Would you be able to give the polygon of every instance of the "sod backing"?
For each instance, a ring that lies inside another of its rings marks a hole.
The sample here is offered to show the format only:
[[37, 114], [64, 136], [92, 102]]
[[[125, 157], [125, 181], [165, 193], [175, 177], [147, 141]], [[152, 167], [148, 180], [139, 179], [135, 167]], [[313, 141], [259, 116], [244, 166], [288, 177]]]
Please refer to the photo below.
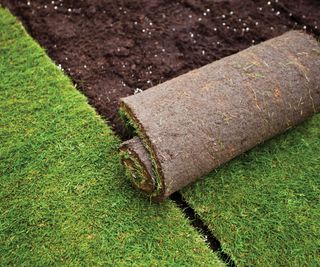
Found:
[[6, 10], [0, 9], [0, 179], [0, 265], [36, 266], [63, 265], [74, 266], [125, 265], [148, 266], [188, 266], [192, 265], [215, 266], [223, 265], [205, 243], [198, 233], [194, 230], [178, 208], [170, 200], [163, 205], [152, 204], [132, 189], [124, 174], [117, 151], [119, 142], [102, 120], [88, 104], [86, 98], [75, 89], [70, 81], [58, 67], [54, 65], [44, 52], [26, 33], [20, 24]]
[[134, 184], [140, 189], [153, 197], [156, 201], [160, 201], [192, 182], [209, 173], [217, 167], [270, 138], [305, 120], [320, 111], [320, 45], [315, 38], [305, 33], [297, 31], [290, 31], [282, 35], [212, 63], [149, 89], [141, 93], [120, 99], [121, 113], [127, 116], [127, 120], [135, 127], [138, 138], [123, 143], [122, 150], [125, 155], [124, 164], [129, 170]]
[[183, 196], [195, 210], [216, 237], [221, 241], [223, 250], [232, 256], [238, 266], [320, 266], [320, 259], [320, 136], [320, 114], [316, 116], [299, 126], [277, 137], [224, 165], [204, 179], [183, 190]]

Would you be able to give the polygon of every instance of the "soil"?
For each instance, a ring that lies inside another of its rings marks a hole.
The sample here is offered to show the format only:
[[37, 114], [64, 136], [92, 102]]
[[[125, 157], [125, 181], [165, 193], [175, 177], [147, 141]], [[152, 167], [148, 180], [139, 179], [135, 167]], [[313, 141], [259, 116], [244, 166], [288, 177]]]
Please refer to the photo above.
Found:
[[220, 0], [184, 0], [180, 1], [160, 0], [124, 0], [120, 1], [102, 0], [57, 0], [53, 1], [37, 0], [0, 0], [0, 3], [7, 7], [20, 18], [30, 33], [47, 51], [49, 55], [72, 79], [88, 98], [90, 103], [103, 116], [107, 119], [118, 134], [125, 138], [125, 131], [116, 112], [119, 98], [133, 94], [221, 58], [233, 54], [250, 46], [279, 35], [291, 29], [302, 29], [305, 22], [312, 26], [306, 30], [313, 30], [319, 23], [319, 1], [315, 0], [293, 1], [299, 4], [293, 4], [289, 1], [235, 0], [224, 1]]
[[296, 1], [288, 0], [281, 0], [274, 4], [278, 9], [283, 11], [289, 14], [291, 18], [308, 30], [311, 31], [317, 35], [320, 35], [320, 0], [294, 0]]

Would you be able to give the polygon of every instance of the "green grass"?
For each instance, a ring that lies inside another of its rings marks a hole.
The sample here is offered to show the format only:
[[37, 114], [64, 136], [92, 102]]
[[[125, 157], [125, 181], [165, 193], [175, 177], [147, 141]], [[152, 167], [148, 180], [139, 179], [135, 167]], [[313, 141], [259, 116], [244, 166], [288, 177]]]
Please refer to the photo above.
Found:
[[161, 206], [151, 203], [132, 189], [120, 163], [118, 152], [119, 141], [102, 120], [88, 104], [86, 98], [75, 89], [70, 81], [51, 61], [44, 52], [26, 33], [14, 17], [4, 10], [0, 8], [0, 212], [0, 265], [37, 266], [65, 265], [70, 266], [128, 265], [145, 266], [199, 266], [222, 266], [215, 254], [211, 252], [201, 237], [189, 224], [179, 209], [170, 200]]
[[273, 139], [230, 162], [200, 181], [185, 189], [183, 195], [189, 204], [193, 207], [216, 237], [221, 241], [223, 250], [232, 256], [239, 266], [320, 266], [320, 114], [310, 120], [284, 134]]

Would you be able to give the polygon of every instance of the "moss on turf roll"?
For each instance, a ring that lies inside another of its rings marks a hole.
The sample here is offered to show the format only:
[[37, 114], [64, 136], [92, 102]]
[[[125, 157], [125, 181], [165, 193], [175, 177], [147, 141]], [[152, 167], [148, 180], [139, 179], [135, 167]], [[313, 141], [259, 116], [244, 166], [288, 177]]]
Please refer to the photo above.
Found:
[[199, 178], [238, 155], [297, 124], [320, 111], [320, 45], [313, 37], [299, 31], [291, 31], [281, 36], [252, 47], [236, 54], [215, 62], [159, 85], [139, 94], [121, 99], [120, 108], [122, 114], [138, 136], [122, 144], [123, 162], [130, 172], [134, 185], [144, 191], [155, 200], [161, 201], [176, 191]]

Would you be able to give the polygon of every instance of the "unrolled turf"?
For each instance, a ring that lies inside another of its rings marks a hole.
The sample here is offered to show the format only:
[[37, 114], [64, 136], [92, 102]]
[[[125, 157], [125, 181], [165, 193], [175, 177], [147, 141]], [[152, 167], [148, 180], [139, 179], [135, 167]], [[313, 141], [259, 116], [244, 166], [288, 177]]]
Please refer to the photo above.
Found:
[[303, 121], [320, 110], [320, 44], [312, 37], [299, 31], [293, 31], [193, 71], [141, 93], [121, 100], [120, 112], [127, 122], [134, 129], [138, 137], [123, 143], [122, 147], [124, 163], [130, 172], [134, 185], [147, 193], [154, 199], [159, 201], [206, 174], [227, 161], [272, 137]]
[[0, 8], [0, 266], [191, 266], [219, 266], [223, 265], [177, 207], [171, 202], [159, 206], [137, 196], [124, 176], [124, 172], [118, 154], [119, 141], [103, 121], [87, 103], [87, 99], [76, 90], [70, 81], [46, 55], [44, 51], [26, 33], [18, 22], [6, 11]]

